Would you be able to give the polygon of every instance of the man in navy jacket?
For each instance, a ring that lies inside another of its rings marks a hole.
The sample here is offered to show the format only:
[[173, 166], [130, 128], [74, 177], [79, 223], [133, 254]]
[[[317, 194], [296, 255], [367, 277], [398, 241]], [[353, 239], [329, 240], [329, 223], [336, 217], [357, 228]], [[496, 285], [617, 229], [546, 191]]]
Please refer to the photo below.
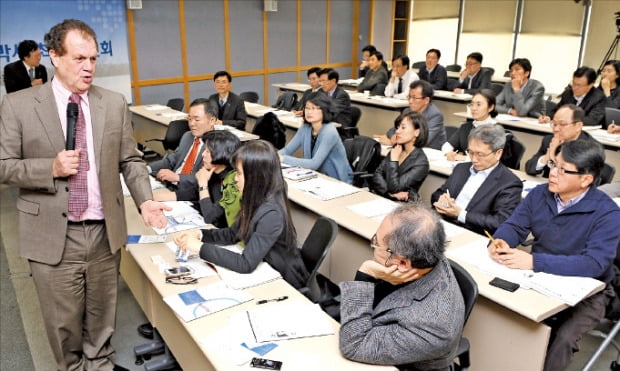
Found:
[[[552, 329], [544, 370], [563, 370], [570, 362], [574, 352], [579, 349], [577, 342], [585, 332], [595, 327], [605, 315], [606, 306], [614, 295], [613, 288], [610, 283], [614, 275], [613, 262], [620, 239], [620, 210], [613, 200], [595, 187], [604, 163], [604, 153], [601, 145], [593, 141], [575, 140], [563, 144], [550, 167], [549, 183], [538, 186], [532, 190], [507, 221], [500, 226], [494, 235], [496, 241], [489, 246], [489, 254], [497, 262], [513, 269], [525, 269], [559, 275], [591, 277], [606, 282], [606, 288], [545, 321]], [[535, 239], [530, 253], [514, 248], [526, 239], [530, 231]]]

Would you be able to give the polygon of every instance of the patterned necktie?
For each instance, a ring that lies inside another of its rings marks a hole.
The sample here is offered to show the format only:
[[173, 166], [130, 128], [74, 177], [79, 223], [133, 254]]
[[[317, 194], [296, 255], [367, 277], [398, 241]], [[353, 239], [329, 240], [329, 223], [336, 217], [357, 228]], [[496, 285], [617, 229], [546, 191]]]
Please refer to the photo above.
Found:
[[35, 79], [35, 72], [34, 67], [30, 67], [29, 69], [29, 73], [30, 79], [31, 81]]
[[87, 145], [86, 134], [86, 128], [85, 119], [80, 102], [81, 98], [78, 94], [72, 94], [69, 101], [78, 104], [78, 115], [76, 123], [75, 149], [81, 149], [79, 158], [78, 173], [69, 177], [69, 185], [70, 189], [69, 200], [69, 212], [75, 217], [79, 219], [88, 206], [88, 188], [87, 173], [89, 169], [89, 165]]
[[399, 81], [397, 91], [398, 94], [402, 93], [402, 80], [404, 79], [400, 78], [399, 77]]
[[195, 138], [193, 145], [184, 165], [181, 171], [181, 174], [191, 174], [200, 144], [200, 138]]
[[219, 106], [222, 107], [224, 106], [225, 102], [223, 99], [220, 99], [219, 102]]

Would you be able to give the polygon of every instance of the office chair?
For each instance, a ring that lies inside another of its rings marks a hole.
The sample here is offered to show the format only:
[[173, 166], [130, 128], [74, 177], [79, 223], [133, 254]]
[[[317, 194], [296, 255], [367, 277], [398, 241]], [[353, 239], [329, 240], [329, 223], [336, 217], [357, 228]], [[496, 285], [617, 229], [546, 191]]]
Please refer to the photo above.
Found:
[[349, 124], [341, 124], [342, 126], [338, 128], [338, 131], [342, 140], [349, 138], [353, 138], [359, 135], [359, 130], [357, 126], [362, 114], [361, 109], [355, 106], [351, 106], [345, 111], [348, 115], [349, 119]]
[[495, 71], [494, 68], [490, 67], [481, 67], [481, 70], [484, 71], [489, 71], [486, 73], [490, 73], [491, 78], [493, 76]]
[[445, 88], [449, 91], [453, 91], [459, 85], [459, 81], [458, 78], [456, 78], [448, 77], [447, 82], [447, 88]]
[[[175, 370], [180, 369], [180, 366], [161, 337], [159, 333], [156, 329], [153, 329], [153, 341], [151, 342], [134, 347], [134, 353], [136, 357], [135, 363], [137, 366], [144, 364], [145, 371], [150, 371]], [[163, 357], [145, 363], [144, 360], [150, 360], [152, 356], [164, 353]]]
[[411, 67], [411, 68], [415, 69], [419, 69], [425, 66], [425, 61], [417, 61], [419, 62], [414, 62]]
[[510, 70], [506, 70], [503, 76], [504, 77], [510, 77]]
[[170, 99], [167, 103], [166, 106], [175, 110], [183, 112], [184, 108], [184, 99], [182, 98], [172, 98], [174, 99]]
[[[472, 310], [478, 295], [478, 290], [476, 282], [466, 270], [456, 262], [449, 260], [450, 265], [461, 290], [465, 306], [464, 327]], [[454, 363], [453, 368], [458, 371], [467, 369], [470, 365], [470, 360], [469, 353], [470, 345], [468, 339], [464, 337], [461, 337], [457, 352], [458, 364]]]
[[316, 277], [320, 266], [327, 254], [338, 233], [339, 227], [335, 221], [326, 217], [319, 217], [316, 221], [304, 242], [301, 248], [301, 253], [302, 259], [307, 270], [310, 274], [305, 286], [299, 290], [303, 294], [315, 303], [318, 300], [321, 294], [319, 287], [316, 281]]
[[166, 133], [165, 138], [158, 138], [148, 139], [144, 141], [146, 142], [157, 141], [162, 143], [165, 152], [174, 151], [178, 146], [180, 141], [183, 134], [189, 130], [188, 120], [182, 119], [184, 120], [175, 120], [170, 122], [167, 129]]
[[618, 109], [610, 107], [606, 107], [605, 110], [605, 121], [606, 125], [610, 124], [613, 121], [616, 125], [620, 125], [620, 109]]
[[458, 127], [456, 126], [454, 126], [444, 125], [444, 127], [446, 135], [446, 139], [448, 140], [450, 139], [452, 135], [458, 131]]
[[504, 85], [499, 83], [496, 83], [492, 82], [490, 87], [491, 89], [495, 94], [497, 96], [501, 93], [504, 87]]
[[545, 103], [544, 108], [545, 106], [545, 115], [548, 116], [552, 117], [552, 113], [555, 109], [557, 107], [557, 103], [553, 102], [553, 101], [549, 99], [544, 102]]
[[598, 330], [592, 330], [587, 333], [588, 335], [597, 337], [604, 339], [587, 362], [581, 371], [590, 371], [596, 362], [610, 344], [616, 348], [617, 354], [616, 360], [610, 364], [610, 369], [613, 371], [620, 371], [620, 346], [616, 338], [620, 331], [620, 244], [619, 244], [614, 264], [615, 277], [611, 283], [614, 288], [616, 295], [608, 305], [605, 318], [601, 323], [611, 321], [614, 325], [608, 333]]
[[614, 176], [616, 171], [614, 166], [607, 163], [605, 163], [600, 175], [599, 180], [600, 181], [598, 185], [602, 185], [607, 184], [612, 182]]
[[298, 102], [296, 93], [292, 91], [286, 91], [281, 94], [276, 101], [276, 103], [271, 107], [281, 110], [290, 111], [297, 106]]
[[446, 71], [455, 72], [460, 72], [461, 70], [461, 66], [458, 64], [450, 64], [452, 65], [448, 65], [444, 68], [446, 68]]
[[252, 103], [258, 103], [259, 99], [259, 97], [258, 93], [252, 91], [249, 91], [245, 92], [241, 92], [239, 96], [245, 101]]
[[522, 143], [510, 132], [506, 130], [506, 141], [503, 153], [501, 158], [501, 162], [506, 166], [512, 169], [519, 170], [520, 168], [520, 162], [524, 154], [526, 149], [523, 143]]
[[344, 140], [343, 142], [349, 163], [353, 171], [353, 180], [352, 184], [357, 187], [367, 187], [370, 181], [368, 179], [372, 177], [376, 169], [379, 165], [381, 161], [381, 144], [372, 138], [364, 136], [357, 136], [357, 137]]

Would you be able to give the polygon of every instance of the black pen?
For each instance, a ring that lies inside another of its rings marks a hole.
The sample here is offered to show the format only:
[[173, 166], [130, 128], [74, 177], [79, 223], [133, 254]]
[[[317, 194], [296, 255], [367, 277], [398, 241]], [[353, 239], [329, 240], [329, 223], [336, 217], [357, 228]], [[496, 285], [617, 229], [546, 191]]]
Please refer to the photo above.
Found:
[[272, 302], [276, 301], [277, 302], [282, 301], [288, 299], [288, 296], [282, 296], [280, 297], [279, 297], [271, 299], [265, 299], [257, 301], [257, 305], [262, 304], [269, 303], [267, 302]]

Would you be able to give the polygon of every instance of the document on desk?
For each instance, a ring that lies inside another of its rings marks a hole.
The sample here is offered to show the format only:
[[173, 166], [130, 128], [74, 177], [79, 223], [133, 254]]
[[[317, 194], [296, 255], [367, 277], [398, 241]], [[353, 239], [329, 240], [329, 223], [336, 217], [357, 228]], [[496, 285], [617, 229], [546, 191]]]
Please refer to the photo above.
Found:
[[609, 133], [603, 129], [599, 129], [597, 130], [590, 131], [590, 134], [596, 139], [600, 140], [613, 142], [620, 141], [620, 134], [615, 134]]
[[444, 220], [441, 220], [442, 226], [443, 224], [445, 234], [447, 239], [450, 239], [464, 232], [464, 228], [463, 228], [451, 223]]
[[[253, 272], [246, 274], [236, 272], [220, 266], [215, 265], [218, 274], [224, 283], [230, 287], [236, 289], [243, 289], [259, 285], [282, 277], [280, 273], [265, 262], [261, 262]], [[224, 248], [235, 253], [242, 254], [242, 246], [236, 245], [221, 246], [220, 248]]]
[[169, 107], [164, 105], [156, 104], [152, 104], [154, 105], [148, 105], [143, 107], [148, 111], [165, 110], [169, 109]]
[[313, 304], [302, 301], [290, 301], [290, 302], [265, 305], [253, 309], [246, 312], [248, 320], [257, 343], [283, 340], [306, 337], [330, 335], [335, 333], [330, 323], [327, 315], [323, 312], [318, 304]]
[[175, 312], [180, 317], [186, 322], [208, 315], [253, 299], [252, 295], [245, 291], [232, 289], [220, 282], [209, 285], [166, 297], [163, 299]]
[[160, 116], [173, 119], [182, 119], [187, 117], [187, 114], [183, 112], [165, 112], [163, 113], [159, 113], [156, 115]]
[[172, 233], [184, 230], [192, 229], [207, 226], [203, 218], [198, 211], [191, 206], [191, 202], [187, 201], [167, 201], [163, 203], [173, 208], [171, 211], [164, 211], [164, 215], [166, 216], [168, 223], [166, 227], [162, 228], [158, 228], [152, 227], [157, 234], [165, 234]]
[[351, 194], [359, 192], [359, 188], [350, 185], [343, 182], [335, 181], [331, 181], [321, 177], [295, 183], [291, 185], [293, 187], [305, 192], [322, 200], [325, 201], [345, 196]]
[[348, 209], [359, 215], [369, 218], [378, 219], [376, 220], [382, 221], [385, 216], [395, 209], [398, 205], [397, 203], [384, 198], [379, 198], [372, 201], [365, 202], [351, 205], [347, 206]]
[[293, 166], [291, 167], [283, 167], [282, 170], [283, 176], [287, 179], [295, 181], [301, 181], [310, 179], [318, 177], [315, 171], [299, 167]]
[[[152, 190], [161, 189], [161, 188], [165, 188], [165, 185], [151, 176], [149, 176], [150, 185]], [[130, 192], [124, 180], [124, 178], [122, 174], [120, 174], [120, 177], [123, 194], [125, 197], [130, 196]]]
[[512, 269], [502, 265], [492, 260], [488, 253], [487, 246], [489, 242], [488, 238], [481, 237], [481, 238], [463, 246], [445, 251], [448, 257], [463, 261], [476, 267], [488, 275], [498, 277], [516, 283], [520, 284], [521, 288], [528, 289], [533, 289], [547, 296], [554, 298], [567, 304], [573, 306], [583, 299], [604, 286], [604, 283], [595, 279], [586, 277], [563, 276], [528, 270]]

